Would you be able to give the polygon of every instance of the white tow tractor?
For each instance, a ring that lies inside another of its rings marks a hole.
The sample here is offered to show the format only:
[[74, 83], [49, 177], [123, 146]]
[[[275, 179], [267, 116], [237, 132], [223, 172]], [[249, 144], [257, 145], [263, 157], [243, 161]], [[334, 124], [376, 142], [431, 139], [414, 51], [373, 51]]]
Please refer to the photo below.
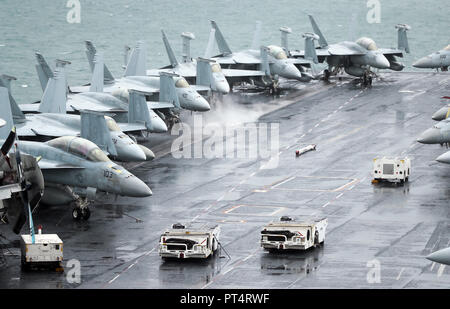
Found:
[[42, 228], [40, 227], [37, 234], [33, 235], [21, 235], [20, 243], [21, 249], [21, 260], [22, 268], [26, 270], [31, 268], [33, 266], [39, 266], [52, 267], [56, 269], [61, 269], [62, 265], [61, 264], [63, 260], [63, 241], [55, 234], [42, 234]]
[[328, 220], [325, 218], [309, 222], [307, 221], [298, 221], [288, 216], [284, 216], [278, 221], [274, 221], [263, 227], [261, 234], [261, 239], [260, 243], [263, 248], [270, 251], [275, 250], [306, 250], [324, 243], [326, 228], [328, 224]]
[[377, 183], [383, 181], [393, 182], [398, 183], [403, 183], [408, 181], [409, 179], [411, 168], [411, 162], [409, 158], [399, 158], [384, 157], [380, 158], [375, 158], [373, 161], [373, 179], [372, 183]]
[[167, 230], [161, 235], [159, 247], [159, 255], [163, 258], [176, 258], [180, 259], [195, 258], [200, 258], [205, 259], [212, 255], [218, 249], [219, 245], [220, 228], [218, 224], [198, 223], [192, 223], [185, 225], [178, 223]]

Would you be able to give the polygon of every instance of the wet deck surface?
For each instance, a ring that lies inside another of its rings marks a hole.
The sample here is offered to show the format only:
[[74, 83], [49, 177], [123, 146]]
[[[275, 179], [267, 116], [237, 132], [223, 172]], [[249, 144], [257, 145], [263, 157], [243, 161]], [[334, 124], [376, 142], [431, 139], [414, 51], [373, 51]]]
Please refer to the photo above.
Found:
[[[434, 159], [447, 150], [439, 145], [421, 145], [415, 139], [434, 123], [430, 116], [443, 104], [438, 98], [448, 94], [450, 79], [448, 74], [424, 73], [387, 73], [370, 88], [363, 90], [347, 80], [336, 81], [328, 85], [318, 82], [291, 92], [275, 100], [259, 95], [245, 96], [234, 94], [217, 103], [215, 110], [205, 115], [202, 126], [214, 122], [242, 128], [246, 122], [279, 123], [279, 156], [269, 160], [259, 157], [236, 158], [239, 150], [253, 148], [252, 143], [238, 143], [237, 152], [226, 151], [228, 158], [176, 159], [170, 152], [174, 136], [167, 134], [155, 136], [149, 144], [159, 158], [144, 164], [127, 164], [127, 168], [150, 185], [153, 191], [153, 197], [141, 199], [108, 196], [91, 207], [92, 215], [88, 222], [73, 222], [69, 207], [41, 207], [34, 218], [35, 223], [44, 225], [44, 233], [57, 233], [64, 241], [64, 262], [77, 258], [81, 264], [81, 284], [67, 283], [66, 273], [21, 272], [18, 239], [7, 226], [1, 225], [4, 258], [0, 271], [0, 287], [7, 288], [336, 288], [448, 288], [450, 283], [450, 269], [423, 258], [430, 253], [449, 246], [450, 240], [450, 165], [439, 164]], [[205, 261], [162, 261], [156, 252], [160, 234], [173, 223], [193, 221], [218, 222], [221, 226], [221, 242], [231, 258], [217, 256]], [[259, 231], [264, 224], [283, 215], [299, 216], [305, 218], [327, 217], [329, 223], [324, 247], [306, 252], [270, 254], [259, 248]], [[412, 171], [409, 183], [403, 186], [371, 184], [372, 159], [382, 155], [411, 157]], [[380, 266], [380, 283], [370, 283], [367, 277], [374, 264]], [[317, 143], [317, 149], [296, 158], [295, 148]], [[186, 112], [181, 118], [192, 125], [194, 117]]]

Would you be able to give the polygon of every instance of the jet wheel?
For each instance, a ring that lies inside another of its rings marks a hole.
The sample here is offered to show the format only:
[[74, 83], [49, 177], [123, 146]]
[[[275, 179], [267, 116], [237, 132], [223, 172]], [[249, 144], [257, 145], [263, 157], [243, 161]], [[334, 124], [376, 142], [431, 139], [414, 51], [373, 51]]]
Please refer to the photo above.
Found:
[[86, 208], [81, 209], [81, 215], [84, 220], [88, 220], [90, 217], [91, 213], [89, 208], [88, 207], [84, 207]]
[[75, 207], [72, 211], [72, 216], [74, 220], [78, 221], [80, 220], [82, 216], [81, 209], [79, 207]]

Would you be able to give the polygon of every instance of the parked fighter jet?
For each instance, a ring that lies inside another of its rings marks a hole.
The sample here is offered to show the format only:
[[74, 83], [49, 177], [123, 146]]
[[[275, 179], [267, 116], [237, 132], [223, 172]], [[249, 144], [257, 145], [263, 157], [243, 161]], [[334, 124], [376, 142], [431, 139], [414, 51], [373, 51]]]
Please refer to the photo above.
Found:
[[[432, 119], [438, 121], [440, 121], [449, 117], [450, 113], [450, 104], [447, 104], [447, 105], [441, 108], [432, 115]], [[450, 100], [450, 98], [449, 96], [445, 96], [441, 98]]]
[[[217, 24], [215, 21], [211, 21], [212, 28], [215, 30], [215, 37], [220, 53], [220, 54], [212, 58], [226, 68], [243, 69], [258, 69], [266, 72], [261, 66], [264, 60], [258, 45], [259, 30], [258, 25], [254, 40], [250, 49], [237, 52], [232, 52]], [[310, 67], [310, 62], [305, 60], [288, 58], [285, 51], [281, 47], [274, 45], [267, 46], [268, 52], [268, 60], [271, 76], [279, 76], [288, 79], [293, 79], [306, 82], [310, 81], [313, 77], [308, 73], [306, 71], [306, 67]]]
[[441, 250], [440, 250], [430, 254], [426, 258], [434, 262], [440, 263], [443, 264], [450, 265], [450, 248], [446, 248]]
[[[129, 136], [125, 134], [111, 117], [100, 114], [87, 113], [85, 112], [81, 115], [66, 114], [66, 83], [64, 71], [55, 71], [55, 76], [48, 82], [38, 110], [40, 114], [29, 114], [25, 115], [17, 104], [14, 99], [10, 101], [13, 118], [17, 127], [17, 135], [24, 139], [40, 141], [45, 141], [51, 138], [68, 135], [81, 136], [96, 143], [103, 150], [116, 160], [128, 162], [131, 161], [144, 161], [154, 159], [154, 154], [147, 148], [134, 142]], [[140, 110], [141, 107], [134, 103], [130, 105], [130, 108]], [[136, 122], [131, 124], [142, 125]], [[0, 78], [0, 83], [4, 82]]]
[[441, 145], [450, 143], [450, 119], [444, 119], [432, 127], [423, 132], [417, 140], [419, 142], [423, 144], [441, 144]]
[[[327, 80], [331, 74], [335, 75], [343, 68], [347, 74], [363, 78], [363, 86], [371, 84], [371, 74], [370, 67], [381, 69], [389, 69], [397, 71], [401, 71], [405, 66], [397, 61], [395, 57], [403, 57], [404, 52], [409, 53], [409, 48], [406, 31], [410, 29], [409, 25], [401, 24], [396, 25], [398, 32], [398, 49], [392, 49], [378, 48], [372, 39], [365, 37], [360, 38], [355, 42], [345, 41], [338, 43], [329, 45], [312, 16], [308, 15], [315, 34], [319, 36], [319, 48], [315, 49], [305, 49], [305, 51], [291, 51], [291, 55], [295, 57], [306, 57], [317, 58], [320, 63], [326, 61], [328, 64], [328, 70], [323, 71]], [[307, 55], [307, 51], [315, 53], [313, 55]]]
[[[76, 94], [70, 93], [67, 94], [66, 108], [67, 113], [79, 114], [80, 110], [87, 109], [110, 115], [113, 113], [112, 117], [119, 123], [122, 130], [128, 132], [133, 131], [146, 131], [152, 133], [162, 133], [168, 131], [167, 127], [163, 120], [151, 109], [153, 102], [149, 103], [148, 113], [137, 113], [133, 123], [130, 123], [128, 116], [129, 106], [128, 97], [125, 102], [108, 93], [103, 93], [104, 79], [104, 68], [103, 57], [96, 55], [94, 62], [94, 67], [90, 89], [90, 91]], [[53, 71], [40, 53], [36, 53], [36, 58], [38, 62], [36, 67], [43, 92], [45, 89], [49, 79], [54, 77]], [[164, 89], [160, 96], [176, 101], [178, 99], [175, 92], [174, 82], [171, 76], [161, 78], [160, 89]], [[39, 105], [35, 104], [21, 104], [21, 108], [24, 113], [34, 113], [38, 111]], [[157, 102], [159, 108], [161, 103]], [[173, 106], [169, 103], [168, 106]]]
[[439, 70], [439, 68], [443, 71], [448, 71], [448, 67], [450, 66], [450, 45], [448, 45], [448, 46], [437, 52], [431, 54], [420, 59], [413, 63], [413, 66], [417, 68], [429, 68]]
[[[195, 38], [193, 34], [186, 32], [182, 33], [183, 45], [183, 57], [182, 62], [178, 61], [168, 40], [163, 30], [161, 30], [162, 36], [166, 51], [169, 57], [170, 65], [164, 67], [160, 69], [146, 70], [146, 75], [153, 76], [159, 74], [159, 72], [169, 72], [177, 74], [184, 78], [192, 85], [200, 85], [208, 87], [213, 91], [222, 94], [226, 94], [230, 92], [230, 87], [221, 69], [220, 65], [215, 61], [209, 61], [205, 59], [192, 59], [190, 55], [190, 40]], [[196, 78], [198, 74], [200, 77]], [[199, 62], [205, 62], [203, 64]]]
[[[73, 210], [72, 214], [75, 220], [81, 217], [87, 219], [90, 215], [90, 211], [86, 202], [82, 202], [81, 197], [73, 192], [72, 188], [88, 199], [94, 199], [97, 191], [101, 191], [125, 196], [138, 197], [150, 196], [152, 192], [148, 186], [122, 167], [112, 162], [98, 146], [91, 142], [80, 137], [70, 136], [63, 136], [44, 143], [31, 141], [19, 141], [18, 144], [22, 152], [36, 157], [40, 157], [39, 164], [44, 176], [46, 189], [43, 198], [43, 202], [48, 203], [63, 204], [77, 201], [76, 206]], [[0, 88], [0, 108], [8, 118], [6, 127], [10, 130], [13, 122], [12, 113], [7, 90]], [[3, 134], [0, 139], [8, 137]]]
[[[145, 53], [139, 53], [135, 56], [132, 52], [123, 78], [117, 79], [113, 77], [106, 65], [104, 67], [104, 92], [110, 93], [121, 99], [126, 99], [128, 96], [128, 90], [131, 89], [146, 93], [151, 97], [152, 95], [159, 96], [159, 101], [164, 101], [160, 94], [160, 76], [146, 76], [145, 67]], [[173, 75], [177, 94], [179, 101], [179, 105], [174, 107], [186, 109], [192, 111], [209, 111], [210, 107], [209, 103], [189, 85], [185, 79], [179, 76]], [[88, 60], [92, 71], [94, 68], [94, 57], [96, 53], [96, 49], [91, 41], [86, 41], [87, 54]], [[75, 93], [88, 91], [88, 86], [83, 86], [79, 87], [70, 87], [71, 91]], [[167, 103], [161, 103], [160, 109], [168, 109]], [[143, 47], [143, 42], [139, 42], [135, 50]], [[169, 102], [173, 105], [178, 103], [178, 102]], [[154, 109], [158, 109], [156, 105]]]

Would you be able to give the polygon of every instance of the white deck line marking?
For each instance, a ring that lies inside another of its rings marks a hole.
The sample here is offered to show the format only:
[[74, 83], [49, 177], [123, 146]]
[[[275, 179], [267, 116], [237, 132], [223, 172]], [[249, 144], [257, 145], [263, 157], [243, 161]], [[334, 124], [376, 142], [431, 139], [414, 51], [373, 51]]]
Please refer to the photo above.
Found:
[[311, 133], [312, 131], [312, 129], [309, 129], [308, 133]]
[[343, 108], [343, 106], [341, 106], [338, 108], [339, 110]]
[[344, 193], [340, 193], [336, 198], [337, 199], [339, 199], [343, 194]]
[[434, 261], [431, 266], [430, 271], [432, 271], [436, 263]]
[[292, 176], [290, 177], [287, 179], [286, 179], [283, 181], [271, 187], [272, 189], [277, 187], [285, 183], [294, 179], [295, 177], [296, 176]]
[[249, 259], [254, 255], [252, 254], [243, 259], [243, 261], [247, 261]]
[[396, 279], [398, 281], [399, 280], [401, 276], [403, 271], [404, 271], [404, 268], [402, 268]]
[[116, 276], [107, 283], [110, 284], [116, 280], [120, 275], [120, 274]]
[[334, 114], [338, 112], [338, 110], [336, 110], [332, 113]]
[[318, 122], [315, 126], [316, 129], [319, 125], [319, 124]]
[[324, 208], [330, 204], [332, 202], [328, 202], [321, 207]]

